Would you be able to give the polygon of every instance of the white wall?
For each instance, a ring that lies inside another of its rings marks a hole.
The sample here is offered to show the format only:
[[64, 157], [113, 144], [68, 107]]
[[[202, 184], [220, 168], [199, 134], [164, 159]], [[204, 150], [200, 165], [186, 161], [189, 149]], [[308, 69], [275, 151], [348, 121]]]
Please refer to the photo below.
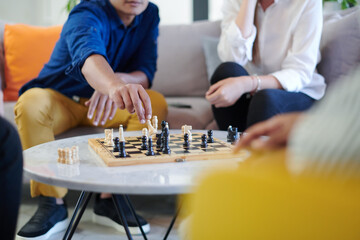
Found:
[[[20, 23], [24, 23], [34, 25], [40, 25], [45, 26], [61, 24], [65, 22], [68, 13], [64, 10], [67, 0], [0, 0], [0, 19]], [[193, 14], [193, 0], [150, 0], [158, 5], [160, 10], [161, 24], [187, 24], [192, 22]], [[209, 18], [212, 20], [216, 20], [221, 18], [221, 10], [222, 0], [210, 0], [209, 7]]]

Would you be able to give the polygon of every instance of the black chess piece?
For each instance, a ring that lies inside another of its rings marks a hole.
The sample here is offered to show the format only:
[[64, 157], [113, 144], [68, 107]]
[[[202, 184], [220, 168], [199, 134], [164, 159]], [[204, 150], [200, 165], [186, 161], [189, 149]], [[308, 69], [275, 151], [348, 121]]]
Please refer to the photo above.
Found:
[[163, 120], [161, 123], [162, 129], [162, 133], [163, 133], [166, 125], [166, 121]]
[[125, 141], [124, 143], [123, 141], [119, 143], [120, 152], [119, 156], [122, 158], [125, 158], [127, 155], [125, 149]]
[[162, 133], [158, 133], [160, 134], [156, 134], [157, 139], [156, 144], [156, 151], [158, 151], [158, 152], [162, 150], [162, 145], [161, 147], [162, 143]]
[[112, 140], [114, 140], [114, 145], [113, 152], [119, 152], [120, 150], [119, 141], [119, 137], [116, 137]]
[[238, 128], [233, 128], [233, 137], [232, 141], [233, 139], [232, 143], [235, 143], [239, 138], [238, 132]]
[[163, 151], [161, 151], [165, 154], [170, 154], [171, 152], [171, 150], [169, 146], [169, 129], [167, 128], [164, 129], [163, 137], [164, 141], [163, 142], [164, 146], [163, 147]]
[[147, 140], [147, 136], [145, 135], [143, 135], [141, 139], [142, 139], [141, 150], [147, 150], [148, 149]]
[[189, 148], [190, 145], [189, 140], [189, 135], [190, 134], [186, 133], [184, 135], [184, 140], [183, 147], [185, 148]]
[[153, 138], [149, 137], [148, 142], [148, 150], [147, 148], [148, 152], [145, 154], [148, 156], [154, 156], [155, 154], [153, 150], [153, 146], [152, 139]]
[[228, 131], [227, 138], [227, 142], [231, 142], [232, 138], [232, 134], [233, 130], [231, 125], [230, 124], [227, 130]]
[[214, 143], [213, 132], [213, 130], [208, 130], [208, 137], [207, 142], [210, 143]]
[[201, 138], [202, 139], [201, 148], [207, 148], [207, 135], [205, 134], [203, 134]]

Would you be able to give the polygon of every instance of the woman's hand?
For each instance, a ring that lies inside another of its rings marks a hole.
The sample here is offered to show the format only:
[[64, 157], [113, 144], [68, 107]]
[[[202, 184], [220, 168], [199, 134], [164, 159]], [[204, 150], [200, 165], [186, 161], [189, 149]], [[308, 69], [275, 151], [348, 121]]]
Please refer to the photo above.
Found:
[[95, 91], [89, 100], [85, 102], [85, 106], [89, 107], [88, 111], [88, 115], [87, 115], [89, 119], [92, 119], [95, 112], [96, 112], [93, 124], [97, 126], [99, 123], [101, 117], [101, 125], [105, 125], [105, 124], [108, 119], [112, 120], [115, 115], [117, 108], [114, 102], [106, 95], [99, 93], [101, 92]]
[[[254, 149], [261, 150], [265, 150], [274, 149], [286, 146], [290, 134], [296, 122], [302, 117], [303, 113], [289, 113], [275, 116], [265, 121], [255, 124], [245, 131], [247, 133], [244, 134], [236, 145], [234, 150], [235, 152], [242, 148], [246, 147], [250, 147]], [[263, 136], [268, 136], [268, 138], [264, 138]]]
[[218, 82], [210, 87], [205, 96], [208, 101], [217, 108], [226, 107], [232, 106], [243, 94], [252, 90], [253, 86], [253, 79], [249, 76], [244, 76], [240, 77], [228, 78]]

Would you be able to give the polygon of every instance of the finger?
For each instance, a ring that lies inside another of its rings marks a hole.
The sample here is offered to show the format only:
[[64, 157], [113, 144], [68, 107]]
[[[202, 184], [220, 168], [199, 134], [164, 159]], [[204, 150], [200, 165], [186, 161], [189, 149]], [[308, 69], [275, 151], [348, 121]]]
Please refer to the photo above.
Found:
[[246, 132], [247, 133], [239, 142], [239, 147], [245, 147], [250, 145], [252, 141], [253, 141], [257, 139], [262, 136], [267, 135], [272, 132], [277, 130], [279, 127], [275, 118], [270, 118], [272, 119], [262, 122], [258, 123], [247, 129]]
[[141, 124], [144, 124], [145, 122], [145, 110], [143, 109], [142, 102], [140, 99], [139, 93], [139, 89], [133, 89], [130, 91], [130, 95], [136, 114], [137, 112], [138, 118]]
[[91, 99], [90, 101], [89, 99], [90, 103], [88, 111], [88, 119], [92, 119], [97, 106], [99, 100], [99, 96], [95, 94], [95, 96], [94, 94]]
[[215, 84], [210, 86], [209, 90], [206, 92], [206, 96], [213, 94], [217, 89], [221, 87], [222, 83], [221, 85], [221, 81], [216, 83]]
[[122, 95], [122, 99], [124, 103], [125, 107], [130, 114], [131, 112], [131, 114], [135, 112], [133, 104], [130, 96], [128, 91], [125, 91]]
[[122, 110], [126, 109], [125, 108], [125, 104], [122, 97], [120, 96], [118, 96], [115, 100], [114, 98], [114, 102], [117, 107], [118, 108]]
[[105, 105], [105, 109], [101, 120], [101, 125], [105, 125], [105, 124], [109, 117], [112, 109], [112, 104], [113, 102], [109, 99], [108, 98]]
[[90, 105], [91, 101], [92, 100], [89, 100], [85, 102], [84, 105], [88, 107]]
[[139, 94], [140, 98], [143, 104], [145, 111], [145, 116], [147, 120], [150, 120], [152, 117], [152, 109], [151, 102], [150, 98], [145, 89], [141, 88], [140, 87]]
[[213, 105], [217, 104], [220, 98], [221, 98], [221, 94], [218, 90], [216, 91], [210, 95], [207, 95], [206, 98], [209, 102]]
[[116, 105], [113, 101], [112, 103], [112, 108], [111, 113], [109, 118], [111, 121], [114, 117], [116, 113], [117, 109]]
[[107, 101], [108, 98], [106, 96], [102, 96], [104, 97], [101, 97], [99, 101], [96, 109], [96, 112], [93, 124], [97, 126], [99, 124], [101, 116], [102, 116], [104, 111], [105, 105]]

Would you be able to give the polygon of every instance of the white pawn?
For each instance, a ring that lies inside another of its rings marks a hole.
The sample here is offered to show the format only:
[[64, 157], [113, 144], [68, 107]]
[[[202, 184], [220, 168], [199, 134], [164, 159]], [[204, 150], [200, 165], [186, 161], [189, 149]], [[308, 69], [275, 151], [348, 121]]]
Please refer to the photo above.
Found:
[[143, 128], [142, 131], [142, 135], [148, 137], [148, 129], [147, 128]]
[[113, 129], [105, 129], [104, 132], [105, 130], [105, 134], [104, 145], [109, 146], [114, 146], [113, 139]]
[[124, 134], [123, 125], [120, 125], [119, 128], [119, 141], [121, 142], [125, 142]]
[[158, 126], [158, 120], [157, 116], [153, 116], [152, 121], [152, 125], [156, 131], [157, 134]]

